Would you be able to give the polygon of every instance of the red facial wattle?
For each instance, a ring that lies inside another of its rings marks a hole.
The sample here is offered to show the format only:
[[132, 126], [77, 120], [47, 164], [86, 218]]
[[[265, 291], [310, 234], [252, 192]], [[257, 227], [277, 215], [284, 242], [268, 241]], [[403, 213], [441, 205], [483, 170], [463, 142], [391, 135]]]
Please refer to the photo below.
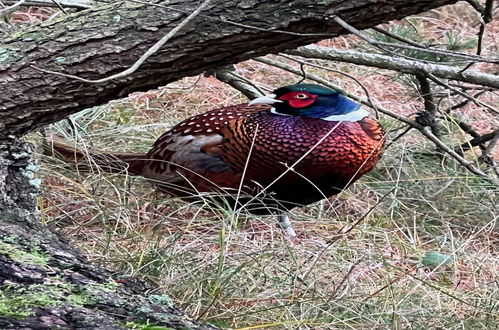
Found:
[[290, 106], [294, 108], [299, 109], [306, 107], [314, 103], [316, 98], [318, 96], [307, 92], [291, 92], [286, 94], [279, 97], [280, 100], [287, 101]]

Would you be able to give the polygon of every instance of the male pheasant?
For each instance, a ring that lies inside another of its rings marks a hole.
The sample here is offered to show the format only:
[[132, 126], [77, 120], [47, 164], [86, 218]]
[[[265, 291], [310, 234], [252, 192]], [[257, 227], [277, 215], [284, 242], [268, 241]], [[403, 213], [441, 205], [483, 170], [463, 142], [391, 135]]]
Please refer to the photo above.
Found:
[[[310, 204], [338, 193], [372, 169], [380, 158], [385, 140], [385, 134], [381, 125], [356, 103], [337, 91], [315, 84], [297, 84], [276, 89], [273, 93], [256, 99], [247, 104], [234, 105], [209, 111], [186, 119], [162, 135], [147, 154], [93, 153], [93, 157], [106, 167], [127, 164], [129, 173], [142, 176], [152, 181], [168, 193], [186, 198], [198, 198], [200, 194], [213, 193], [226, 196], [235, 208], [243, 208], [255, 214], [287, 213], [292, 208]], [[81, 152], [56, 141], [54, 149], [66, 155], [81, 156]], [[282, 222], [290, 223], [287, 217], [281, 217]]]

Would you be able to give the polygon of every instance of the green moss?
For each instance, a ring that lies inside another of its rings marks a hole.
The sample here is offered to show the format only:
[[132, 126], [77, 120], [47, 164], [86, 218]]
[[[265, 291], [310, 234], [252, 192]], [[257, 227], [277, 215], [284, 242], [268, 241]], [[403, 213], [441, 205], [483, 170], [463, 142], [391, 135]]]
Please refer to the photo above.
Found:
[[34, 264], [38, 265], [43, 266], [47, 264], [51, 257], [48, 255], [39, 251], [38, 249], [32, 248], [30, 252], [27, 252], [17, 248], [10, 243], [5, 243], [4, 241], [0, 241], [0, 253], [6, 255], [15, 261], [25, 264]]
[[173, 301], [172, 300], [169, 296], [161, 294], [162, 295], [151, 295], [148, 297], [150, 302], [156, 305], [160, 305], [168, 307], [173, 307], [174, 305]]
[[103, 290], [105, 290], [109, 292], [115, 292], [119, 285], [115, 280], [111, 279], [104, 283], [102, 285]]
[[34, 314], [36, 308], [51, 307], [70, 304], [77, 306], [82, 306], [92, 304], [96, 302], [94, 298], [86, 292], [78, 289], [74, 285], [62, 282], [47, 284], [37, 284], [28, 286], [14, 285], [6, 286], [0, 289], [0, 316], [22, 319]]
[[17, 52], [15, 51], [4, 47], [0, 47], [0, 63], [5, 63], [5, 64], [14, 62], [20, 58], [22, 56]]
[[160, 326], [154, 324], [150, 324], [148, 320], [144, 321], [131, 321], [126, 323], [124, 327], [131, 329], [150, 330], [173, 330], [173, 328]]
[[90, 291], [96, 291], [101, 292], [99, 291], [112, 292], [116, 292], [116, 290], [119, 285], [117, 282], [112, 279], [110, 279], [105, 283], [96, 283], [88, 286], [87, 289]]

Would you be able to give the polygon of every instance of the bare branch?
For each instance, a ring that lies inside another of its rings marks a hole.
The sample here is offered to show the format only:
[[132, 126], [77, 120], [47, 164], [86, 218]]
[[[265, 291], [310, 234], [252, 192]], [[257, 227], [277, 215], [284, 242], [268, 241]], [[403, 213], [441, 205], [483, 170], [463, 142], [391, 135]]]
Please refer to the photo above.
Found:
[[228, 84], [243, 94], [248, 98], [251, 99], [259, 97], [265, 94], [264, 91], [247, 79], [235, 73], [234, 66], [230, 65], [216, 69], [216, 70], [207, 72], [205, 75], [208, 76], [213, 75], [217, 79], [223, 82]]
[[[469, 124], [458, 119], [453, 117], [453, 116], [446, 115], [449, 120], [453, 123], [457, 125], [462, 131], [470, 135], [475, 138], [480, 137], [480, 134]], [[469, 102], [469, 100], [466, 101]]]
[[373, 27], [372, 29], [387, 36], [391, 38], [408, 44], [416, 47], [423, 48], [428, 48], [428, 46], [400, 36], [392, 33], [381, 28], [377, 27]]
[[[469, 99], [467, 99], [463, 101], [454, 105], [443, 111], [444, 112], [448, 114], [449, 113], [453, 111], [463, 107], [470, 103], [472, 101]], [[480, 91], [474, 95], [472, 96], [475, 98], [477, 98], [487, 92], [487, 90], [482, 90]], [[448, 85], [452, 86], [451, 84]], [[456, 87], [455, 85], [454, 87]]]
[[430, 113], [435, 114], [437, 110], [437, 108], [435, 102], [434, 102], [430, 84], [424, 75], [416, 75], [417, 80], [418, 79], [420, 86], [420, 93], [424, 100], [425, 109]]
[[475, 104], [480, 105], [484, 107], [497, 114], [499, 114], [499, 110], [498, 110], [492, 106], [472, 96], [467, 93], [463, 92], [459, 89], [451, 86], [444, 82], [439, 79], [432, 74], [428, 72], [425, 72], [426, 76], [431, 80], [440, 85], [474, 102]]
[[487, 148], [484, 144], [489, 141], [493, 140], [499, 133], [499, 129], [479, 136], [472, 139], [454, 148], [455, 151], [461, 155], [466, 151], [467, 151], [473, 148], [473, 147], [480, 146], [481, 149], [486, 150]]
[[436, 77], [454, 80], [496, 88], [499, 88], [499, 76], [485, 73], [479, 71], [471, 70], [463, 72], [458, 68], [440, 64], [430, 63], [393, 57], [379, 54], [371, 54], [348, 50], [340, 50], [328, 47], [318, 46], [304, 46], [293, 50], [285, 51], [286, 54], [296, 55], [308, 58], [313, 58], [345, 62], [398, 71], [413, 74], [421, 74], [430, 73]]
[[3, 8], [0, 11], [0, 17], [11, 12], [16, 8], [22, 5], [26, 0], [21, 0], [16, 2], [10, 6]]
[[435, 116], [436, 118], [437, 107], [434, 100], [430, 84], [426, 77], [418, 74], [416, 77], [419, 83], [420, 87], [420, 93], [424, 101], [424, 107], [426, 111], [423, 116], [420, 114], [416, 119], [417, 122], [420, 117], [428, 117], [426, 121], [428, 126], [430, 127], [432, 132], [435, 136], [440, 137], [437, 130]]
[[489, 176], [481, 170], [474, 166], [473, 163], [469, 162], [456, 152], [445, 144], [437, 137], [432, 133], [430, 127], [424, 127], [419, 130], [422, 134], [435, 144], [436, 146], [444, 151], [457, 161], [468, 170], [473, 173], [489, 180], [494, 184], [499, 185], [499, 181]]
[[[471, 4], [477, 11], [481, 13], [481, 20], [478, 35], [477, 49], [476, 54], [481, 56], [482, 49], [483, 37], [485, 33], [486, 24], [492, 22], [493, 0], [487, 0], [484, 8], [477, 0], [468, 0], [467, 2]], [[471, 67], [476, 62], [471, 62], [461, 70], [464, 71]]]

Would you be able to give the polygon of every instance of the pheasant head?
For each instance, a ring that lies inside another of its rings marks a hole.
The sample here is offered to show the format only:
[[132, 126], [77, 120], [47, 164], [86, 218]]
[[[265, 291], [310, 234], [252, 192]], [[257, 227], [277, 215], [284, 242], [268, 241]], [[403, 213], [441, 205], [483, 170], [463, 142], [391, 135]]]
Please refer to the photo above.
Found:
[[316, 118], [328, 121], [348, 121], [352, 122], [360, 120], [369, 115], [367, 111], [361, 108], [359, 104], [337, 91], [326, 87], [312, 84], [297, 84], [279, 88], [268, 95], [252, 100], [249, 105], [258, 104], [269, 104], [273, 106], [271, 112], [277, 115]]

